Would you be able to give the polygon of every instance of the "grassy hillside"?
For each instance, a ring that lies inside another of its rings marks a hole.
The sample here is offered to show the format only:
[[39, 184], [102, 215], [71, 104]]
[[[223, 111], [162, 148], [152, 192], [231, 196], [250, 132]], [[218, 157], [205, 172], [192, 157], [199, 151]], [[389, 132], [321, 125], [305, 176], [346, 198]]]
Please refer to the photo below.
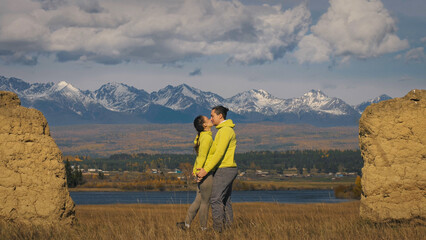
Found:
[[[61, 150], [66, 154], [74, 154], [96, 156], [107, 156], [118, 153], [192, 153], [192, 143], [195, 136], [195, 131], [191, 123], [186, 124], [149, 124], [127, 125], [78, 125], [55, 127], [50, 128], [52, 135]], [[354, 127], [337, 127], [321, 128], [308, 125], [291, 125], [265, 122], [263, 123], [237, 124], [235, 128], [238, 143], [237, 152], [244, 152], [262, 150], [281, 151], [299, 149], [358, 149], [358, 129]]]
[[[359, 201], [334, 204], [288, 204], [266, 203], [242, 203], [234, 204], [235, 221], [233, 227], [221, 234], [215, 232], [209, 229], [203, 233], [199, 228], [198, 218], [195, 219], [190, 230], [185, 231], [177, 229], [176, 222], [184, 220], [188, 205], [151, 205], [147, 204], [129, 205], [77, 205], [76, 210], [76, 215], [78, 219], [78, 223], [73, 229], [54, 226], [45, 227], [10, 225], [0, 221], [0, 239], [61, 239], [65, 240], [82, 239], [207, 239], [316, 239], [341, 239], [354, 240], [365, 239], [410, 240], [423, 239], [426, 234], [426, 227], [412, 223], [373, 224], [359, 219]], [[212, 225], [209, 219], [208, 227]]]

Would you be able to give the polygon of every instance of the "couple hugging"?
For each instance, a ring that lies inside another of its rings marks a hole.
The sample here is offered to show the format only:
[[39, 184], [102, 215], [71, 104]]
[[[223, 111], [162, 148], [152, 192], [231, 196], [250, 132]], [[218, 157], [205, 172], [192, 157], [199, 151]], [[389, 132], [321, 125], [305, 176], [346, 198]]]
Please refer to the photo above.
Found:
[[[197, 153], [197, 157], [193, 169], [193, 175], [197, 177], [198, 184], [196, 198], [189, 208], [187, 214], [185, 221], [177, 223], [177, 226], [183, 229], [189, 228], [192, 221], [198, 212], [200, 221], [201, 229], [206, 231], [207, 227], [208, 212], [210, 204], [212, 209], [213, 227], [214, 230], [220, 232], [232, 223], [233, 217], [231, 202], [232, 184], [237, 175], [237, 166], [234, 159], [234, 155], [236, 147], [236, 137], [233, 129], [234, 125], [231, 119], [225, 119], [229, 109], [222, 106], [217, 106], [212, 108], [211, 115], [211, 119], [205, 116], [197, 116], [194, 121], [194, 126], [198, 133], [194, 141], [194, 147]], [[213, 142], [211, 128], [213, 126], [217, 127], [218, 131]]]

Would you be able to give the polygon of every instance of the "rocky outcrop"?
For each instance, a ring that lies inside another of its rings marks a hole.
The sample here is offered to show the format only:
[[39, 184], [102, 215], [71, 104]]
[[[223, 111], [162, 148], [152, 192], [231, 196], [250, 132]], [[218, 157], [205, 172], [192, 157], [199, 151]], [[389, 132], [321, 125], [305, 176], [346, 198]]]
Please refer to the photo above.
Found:
[[364, 163], [362, 181], [363, 194], [361, 198], [360, 214], [362, 218], [378, 222], [413, 220], [424, 224], [426, 217], [426, 90], [413, 90], [404, 97], [393, 99], [370, 105], [363, 113], [359, 125], [359, 135], [360, 147]]
[[20, 101], [17, 95], [10, 92], [0, 91], [0, 218], [7, 221], [40, 224], [59, 223], [72, 224], [74, 220], [74, 204], [67, 189], [64, 165], [62, 161], [62, 154], [50, 135], [49, 127], [45, 118], [40, 111], [20, 106]]

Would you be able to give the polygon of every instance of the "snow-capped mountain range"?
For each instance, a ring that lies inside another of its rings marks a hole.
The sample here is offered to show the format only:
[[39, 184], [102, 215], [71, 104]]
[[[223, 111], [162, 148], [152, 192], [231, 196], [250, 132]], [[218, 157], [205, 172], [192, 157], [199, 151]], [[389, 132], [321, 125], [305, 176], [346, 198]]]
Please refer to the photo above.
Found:
[[39, 109], [44, 114], [51, 125], [85, 124], [96, 123], [158, 123], [191, 122], [196, 115], [201, 114], [208, 115], [212, 106], [223, 105], [230, 109], [229, 117], [241, 122], [276, 121], [290, 123], [305, 123], [320, 126], [356, 125], [361, 113], [368, 105], [391, 98], [386, 94], [354, 106], [350, 106], [339, 98], [329, 97], [319, 90], [311, 90], [299, 98], [283, 99], [275, 97], [263, 90], [249, 90], [226, 99], [214, 93], [202, 91], [184, 84], [177, 86], [168, 86], [155, 92], [150, 93], [122, 83], [109, 83], [102, 86], [96, 91], [83, 91], [64, 81], [57, 83], [37, 83], [31, 84], [19, 79], [0, 76], [0, 90], [11, 91], [17, 93], [21, 100], [23, 106]]

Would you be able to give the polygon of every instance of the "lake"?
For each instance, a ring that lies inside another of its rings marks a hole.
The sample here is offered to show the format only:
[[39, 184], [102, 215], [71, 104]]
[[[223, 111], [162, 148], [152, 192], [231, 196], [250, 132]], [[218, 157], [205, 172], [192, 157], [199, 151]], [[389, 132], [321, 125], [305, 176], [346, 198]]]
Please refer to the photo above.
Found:
[[[137, 203], [156, 204], [185, 204], [192, 203], [195, 197], [195, 192], [192, 191], [188, 192], [69, 192], [76, 205], [85, 205], [92, 204], [96, 205], [101, 204], [133, 204]], [[265, 202], [288, 203], [298, 203], [302, 204], [307, 203], [336, 203], [349, 201], [345, 199], [335, 199], [333, 190], [297, 190], [293, 191], [233, 191], [232, 196], [232, 202]]]

